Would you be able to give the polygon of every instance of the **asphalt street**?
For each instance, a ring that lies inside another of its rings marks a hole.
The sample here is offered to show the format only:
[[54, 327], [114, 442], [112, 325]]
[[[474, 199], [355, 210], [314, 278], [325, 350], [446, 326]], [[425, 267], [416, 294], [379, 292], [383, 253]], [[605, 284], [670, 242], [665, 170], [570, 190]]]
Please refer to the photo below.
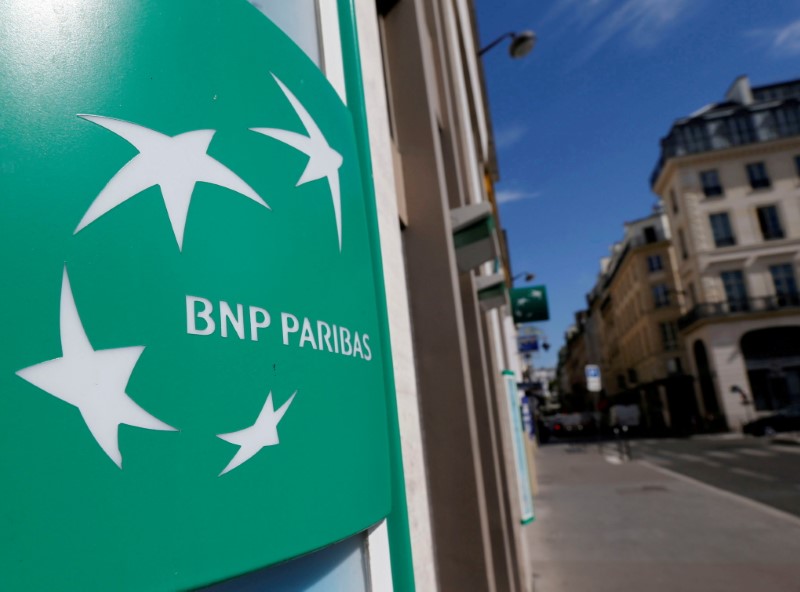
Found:
[[[735, 436], [727, 437], [712, 436], [687, 439], [632, 440], [630, 449], [634, 459], [643, 459], [659, 466], [733, 493], [738, 494], [800, 517], [800, 446], [770, 444], [770, 439]], [[612, 445], [609, 450], [617, 449]]]
[[[633, 444], [633, 461], [620, 460], [616, 447], [608, 443], [601, 449], [594, 443], [544, 445], [537, 456], [539, 492], [536, 498], [536, 521], [525, 528], [534, 578], [534, 592], [614, 592], [637, 590], [652, 592], [751, 592], [757, 590], [800, 592], [800, 518], [776, 507], [798, 508], [788, 492], [796, 490], [799, 454], [770, 448], [764, 441], [709, 440], [644, 441]], [[752, 499], [724, 490], [721, 486], [749, 492]], [[756, 495], [773, 502], [771, 507], [754, 500]], [[757, 489], [773, 489], [781, 493], [758, 494]], [[714, 463], [709, 466], [696, 458]]]

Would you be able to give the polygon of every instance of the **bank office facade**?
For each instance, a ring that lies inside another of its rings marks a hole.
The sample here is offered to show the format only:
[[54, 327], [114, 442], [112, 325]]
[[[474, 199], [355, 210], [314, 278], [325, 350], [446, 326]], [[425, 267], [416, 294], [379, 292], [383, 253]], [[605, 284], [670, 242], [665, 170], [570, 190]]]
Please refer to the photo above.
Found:
[[3, 9], [8, 32], [0, 41], [0, 69], [8, 90], [3, 100], [2, 271], [13, 280], [2, 315], [9, 336], [1, 345], [0, 403], [5, 421], [0, 457], [4, 472], [15, 477], [5, 496], [2, 589], [241, 589], [332, 590], [529, 590], [524, 531], [533, 514], [515, 432], [515, 338], [507, 300], [508, 265], [491, 192], [496, 170], [477, 54], [474, 17], [468, 2], [268, 2], [65, 2], [54, 0], [32, 6], [21, 2]]

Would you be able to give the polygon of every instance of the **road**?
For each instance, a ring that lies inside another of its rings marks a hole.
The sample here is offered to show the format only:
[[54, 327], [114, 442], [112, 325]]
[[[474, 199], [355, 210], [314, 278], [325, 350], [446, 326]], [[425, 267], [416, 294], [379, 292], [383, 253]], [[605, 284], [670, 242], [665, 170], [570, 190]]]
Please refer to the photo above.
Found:
[[774, 445], [767, 438], [733, 437], [722, 437], [716, 436], [685, 439], [642, 440], [631, 442], [631, 451], [634, 459], [643, 459], [659, 466], [721, 489], [749, 498], [800, 517], [800, 446]]
[[[797, 483], [798, 471], [790, 472], [800, 458], [792, 452], [776, 451], [757, 441], [737, 442], [733, 440], [640, 441], [633, 445], [634, 461], [622, 463], [614, 454], [616, 447], [606, 444], [602, 453], [596, 444], [558, 444], [541, 447], [537, 459], [539, 490], [536, 500], [536, 521], [525, 527], [527, 548], [534, 574], [533, 592], [618, 592], [637, 589], [652, 592], [750, 592], [757, 590], [800, 592], [800, 517], [716, 488], [722, 486], [757, 494], [750, 481], [757, 481], [761, 488], [787, 491], [781, 477], [789, 471], [788, 483]], [[770, 497], [774, 507], [797, 508], [784, 493]], [[705, 464], [694, 457], [723, 465], [732, 463], [727, 475], [721, 467]], [[689, 472], [706, 482], [713, 478], [712, 488], [688, 477]], [[752, 477], [750, 471], [765, 478]]]

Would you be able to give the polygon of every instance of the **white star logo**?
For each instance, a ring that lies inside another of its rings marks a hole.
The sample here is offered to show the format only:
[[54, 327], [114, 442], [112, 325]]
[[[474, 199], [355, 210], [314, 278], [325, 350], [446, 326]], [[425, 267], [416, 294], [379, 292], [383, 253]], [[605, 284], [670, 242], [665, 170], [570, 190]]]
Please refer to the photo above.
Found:
[[152, 186], [159, 185], [173, 231], [180, 250], [182, 246], [187, 216], [194, 187], [197, 182], [205, 182], [236, 191], [265, 207], [270, 208], [253, 189], [229, 169], [207, 154], [207, 149], [216, 130], [195, 130], [173, 136], [169, 136], [131, 122], [95, 115], [78, 115], [83, 118], [107, 129], [118, 135], [134, 146], [140, 152], [116, 173], [97, 196], [76, 228], [75, 234], [114, 208]]
[[343, 162], [342, 156], [331, 148], [314, 120], [302, 104], [277, 76], [271, 74], [291, 104], [302, 123], [308, 135], [272, 128], [250, 128], [256, 132], [271, 137], [284, 143], [307, 155], [309, 159], [306, 167], [296, 185], [297, 186], [320, 179], [326, 178], [330, 189], [337, 229], [340, 252], [342, 243], [341, 199], [340, 192], [339, 169]]
[[118, 439], [118, 427], [122, 424], [153, 430], [175, 431], [177, 430], [148, 413], [131, 399], [124, 391], [144, 346], [127, 347], [103, 350], [93, 350], [80, 320], [65, 267], [63, 275], [60, 310], [60, 326], [62, 357], [47, 361], [19, 370], [16, 374], [28, 382], [57, 398], [78, 408], [88, 428], [99, 445], [117, 466], [122, 468], [122, 459]]
[[262, 409], [254, 424], [247, 428], [234, 432], [218, 435], [219, 438], [241, 447], [220, 474], [220, 476], [236, 468], [251, 458], [264, 447], [279, 444], [277, 427], [293, 400], [297, 392], [296, 390], [287, 401], [276, 411], [273, 404], [272, 393], [270, 392]]

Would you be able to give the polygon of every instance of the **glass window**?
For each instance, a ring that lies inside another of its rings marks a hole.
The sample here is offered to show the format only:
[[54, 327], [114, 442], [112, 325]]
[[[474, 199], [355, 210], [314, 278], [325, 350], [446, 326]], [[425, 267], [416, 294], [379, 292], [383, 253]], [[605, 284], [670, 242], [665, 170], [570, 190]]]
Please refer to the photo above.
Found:
[[721, 272], [721, 277], [723, 284], [729, 309], [734, 312], [748, 310], [749, 306], [748, 300], [748, 296], [743, 273], [741, 270]]
[[764, 162], [749, 163], [746, 166], [747, 173], [750, 184], [753, 189], [765, 188], [769, 188], [771, 184]]
[[661, 333], [662, 343], [664, 350], [669, 351], [674, 350], [678, 348], [678, 333], [676, 323], [668, 322], [663, 322], [659, 324]]
[[757, 215], [762, 235], [765, 240], [772, 240], [784, 238], [784, 232], [782, 228], [778, 211], [776, 206], [772, 205], [757, 208]]
[[657, 284], [652, 287], [653, 296], [654, 302], [654, 307], [658, 308], [670, 305], [669, 291], [669, 287], [665, 284]]
[[285, 0], [249, 0], [249, 2], [264, 14], [299, 46], [317, 65], [321, 65], [321, 57], [316, 0], [293, 0], [289, 2]]
[[[677, 214], [679, 210], [678, 202], [676, 192], [670, 188], [669, 195], [673, 213]], [[800, 163], [800, 156], [795, 158], [797, 162]]]
[[736, 241], [730, 224], [729, 215], [725, 212], [710, 214], [709, 219], [716, 247], [722, 247], [735, 245]]
[[709, 170], [700, 172], [700, 179], [703, 191], [705, 196], [708, 197], [723, 195], [723, 191], [717, 170]]
[[798, 155], [794, 157], [794, 161], [796, 173], [799, 177], [800, 175], [800, 155]]
[[649, 273], [655, 272], [663, 270], [663, 263], [662, 259], [660, 255], [651, 255], [647, 257], [647, 265]]
[[776, 296], [778, 300], [778, 305], [785, 306], [791, 304], [798, 304], [798, 296], [796, 280], [793, 266], [790, 262], [786, 264], [773, 265], [769, 267], [773, 282]]
[[731, 118], [727, 120], [727, 129], [731, 144], [736, 145], [751, 143], [756, 141], [755, 133], [750, 115], [745, 115]]

